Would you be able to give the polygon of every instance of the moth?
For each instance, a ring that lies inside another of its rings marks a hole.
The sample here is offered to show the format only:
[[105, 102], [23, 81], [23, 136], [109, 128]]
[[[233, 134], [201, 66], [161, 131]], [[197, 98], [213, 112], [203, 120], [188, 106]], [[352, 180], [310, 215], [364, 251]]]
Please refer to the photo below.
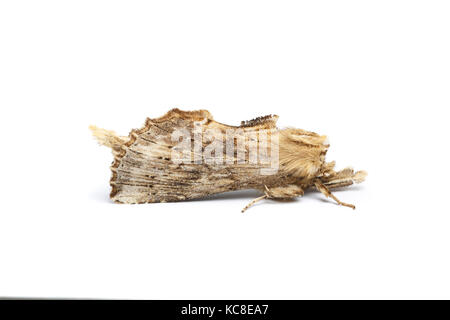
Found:
[[110, 197], [114, 202], [130, 204], [179, 201], [203, 198], [213, 194], [246, 189], [253, 189], [261, 191], [261, 196], [251, 201], [241, 212], [263, 199], [285, 200], [303, 196], [306, 190], [314, 189], [335, 200], [337, 204], [355, 209], [354, 205], [342, 202], [331, 193], [330, 189], [345, 187], [364, 181], [367, 172], [346, 168], [339, 171], [334, 170], [335, 162], [326, 162], [325, 157], [329, 146], [326, 136], [305, 130], [292, 128], [280, 129], [276, 126], [278, 116], [270, 115], [243, 122], [237, 127], [216, 122], [207, 110], [185, 111], [173, 109], [161, 117], [153, 119], [147, 118], [142, 128], [131, 130], [128, 136], [119, 136], [115, 132], [90, 126], [94, 136], [100, 144], [111, 148], [114, 158], [111, 168], [112, 173], [110, 181], [111, 189]]

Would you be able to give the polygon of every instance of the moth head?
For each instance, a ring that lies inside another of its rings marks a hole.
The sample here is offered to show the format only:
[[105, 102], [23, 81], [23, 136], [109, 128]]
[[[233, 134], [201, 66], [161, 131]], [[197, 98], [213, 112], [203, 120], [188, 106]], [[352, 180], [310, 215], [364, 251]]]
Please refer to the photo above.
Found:
[[280, 165], [289, 173], [300, 178], [311, 178], [318, 175], [325, 161], [325, 156], [329, 146], [327, 138], [325, 135], [320, 135], [316, 133], [300, 129], [289, 128], [280, 131], [279, 140], [279, 155]]

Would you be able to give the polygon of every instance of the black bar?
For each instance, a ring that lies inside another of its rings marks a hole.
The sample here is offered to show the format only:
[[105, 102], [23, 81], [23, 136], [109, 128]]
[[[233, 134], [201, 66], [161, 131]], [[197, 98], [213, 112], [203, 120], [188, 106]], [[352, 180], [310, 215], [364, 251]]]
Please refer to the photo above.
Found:
[[403, 317], [409, 313], [415, 316], [430, 318], [433, 312], [440, 312], [438, 306], [443, 309], [444, 314], [448, 314], [448, 301], [439, 301], [431, 308], [420, 301], [320, 301], [312, 300], [308, 301], [292, 300], [136, 300], [35, 300], [28, 299], [24, 300], [0, 300], [0, 309], [3, 313], [8, 309], [15, 317], [27, 315], [52, 317], [53, 316], [61, 318], [68, 316], [84, 318], [88, 316], [112, 316], [126, 319], [132, 318], [149, 319], [153, 316], [160, 315], [165, 319], [277, 319], [285, 317], [308, 318], [326, 317], [332, 319], [339, 317], [360, 319], [369, 316], [383, 319], [387, 317]]

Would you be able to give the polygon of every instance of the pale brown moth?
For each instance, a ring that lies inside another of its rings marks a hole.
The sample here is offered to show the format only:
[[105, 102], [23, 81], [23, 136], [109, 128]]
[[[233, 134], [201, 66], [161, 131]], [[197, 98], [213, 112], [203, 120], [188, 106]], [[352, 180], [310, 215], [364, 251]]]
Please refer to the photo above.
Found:
[[235, 190], [254, 189], [261, 191], [262, 195], [249, 203], [241, 212], [263, 199], [275, 199], [284, 200], [302, 196], [307, 189], [314, 188], [333, 199], [340, 205], [355, 209], [354, 205], [341, 202], [331, 193], [330, 189], [343, 187], [362, 182], [367, 174], [363, 171], [354, 172], [350, 167], [339, 171], [334, 170], [335, 162], [325, 162], [325, 156], [329, 146], [325, 136], [300, 129], [277, 129], [276, 124], [278, 116], [273, 115], [242, 122], [240, 126], [230, 126], [215, 121], [207, 110], [187, 111], [173, 109], [162, 117], [153, 119], [147, 118], [144, 126], [140, 129], [134, 129], [126, 136], [118, 136], [114, 132], [91, 126], [93, 134], [100, 144], [112, 148], [114, 160], [111, 166], [112, 175], [110, 180], [111, 190], [110, 197], [115, 202], [129, 204], [178, 201], [203, 198], [209, 195]]

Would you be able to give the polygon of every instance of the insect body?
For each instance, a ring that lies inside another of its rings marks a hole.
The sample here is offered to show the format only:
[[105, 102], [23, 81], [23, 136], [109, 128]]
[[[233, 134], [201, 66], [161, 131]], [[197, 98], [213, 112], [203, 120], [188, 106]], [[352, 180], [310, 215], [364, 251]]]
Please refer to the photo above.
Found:
[[265, 199], [291, 199], [303, 195], [308, 188], [315, 188], [341, 205], [356, 208], [352, 205], [340, 202], [329, 189], [348, 186], [363, 181], [366, 175], [364, 171], [354, 172], [350, 167], [340, 171], [334, 171], [334, 162], [325, 162], [325, 156], [329, 146], [325, 136], [299, 129], [280, 129], [276, 127], [277, 116], [267, 116], [244, 122], [239, 126], [230, 126], [215, 121], [207, 110], [189, 111], [174, 109], [163, 116], [155, 119], [147, 118], [144, 127], [131, 131], [128, 137], [118, 136], [114, 132], [91, 126], [94, 135], [100, 144], [110, 147], [114, 156], [110, 184], [112, 188], [110, 196], [113, 201], [120, 203], [141, 203], [178, 201], [201, 198], [213, 194], [236, 190], [251, 189], [260, 190], [262, 194], [243, 209], [243, 212], [258, 201]]

